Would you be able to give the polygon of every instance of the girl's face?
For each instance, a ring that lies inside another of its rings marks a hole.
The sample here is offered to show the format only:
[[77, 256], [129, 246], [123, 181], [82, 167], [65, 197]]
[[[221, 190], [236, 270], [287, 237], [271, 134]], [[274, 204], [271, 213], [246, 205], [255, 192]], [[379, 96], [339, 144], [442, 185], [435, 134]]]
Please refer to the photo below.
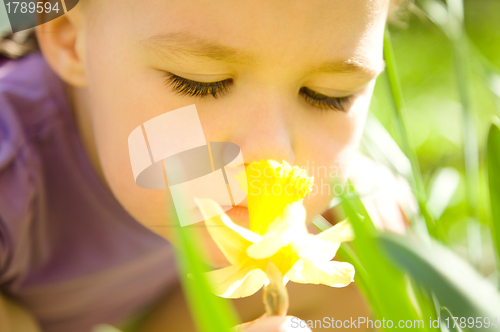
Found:
[[[135, 184], [131, 169], [128, 148], [128, 136], [134, 128], [160, 114], [192, 104], [196, 106], [207, 141], [232, 142], [239, 145], [246, 163], [262, 159], [284, 160], [291, 164], [309, 168], [308, 175], [315, 177], [315, 188], [305, 201], [309, 219], [327, 209], [333, 189], [328, 187], [328, 177], [334, 174], [346, 176], [347, 165], [360, 140], [376, 77], [383, 70], [382, 49], [384, 28], [390, 0], [263, 0], [259, 1], [223, 0], [214, 1], [204, 0], [108, 0], [94, 1], [83, 9], [85, 17], [78, 49], [84, 61], [92, 124], [99, 161], [106, 180], [117, 199], [137, 220], [160, 234], [168, 237], [169, 227], [165, 227], [165, 191], [142, 189]], [[187, 87], [194, 86], [209, 88], [223, 87], [216, 95], [190, 96], [168, 86], [168, 73], [181, 77]]]

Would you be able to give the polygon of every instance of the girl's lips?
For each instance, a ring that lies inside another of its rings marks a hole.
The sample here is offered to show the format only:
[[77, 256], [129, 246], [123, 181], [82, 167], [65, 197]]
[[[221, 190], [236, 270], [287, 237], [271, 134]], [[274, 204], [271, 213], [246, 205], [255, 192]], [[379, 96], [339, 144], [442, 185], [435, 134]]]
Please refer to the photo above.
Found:
[[248, 208], [246, 207], [239, 206], [235, 206], [225, 212], [229, 217], [229, 218], [235, 222], [247, 222], [249, 221], [249, 217]]

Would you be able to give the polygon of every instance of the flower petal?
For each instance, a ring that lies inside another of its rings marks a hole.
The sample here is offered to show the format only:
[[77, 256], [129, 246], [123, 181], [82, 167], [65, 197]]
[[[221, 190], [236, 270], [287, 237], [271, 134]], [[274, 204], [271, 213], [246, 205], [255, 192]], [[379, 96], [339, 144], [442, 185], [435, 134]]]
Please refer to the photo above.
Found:
[[254, 241], [259, 241], [262, 237], [232, 222], [230, 218], [224, 213], [222, 209], [215, 201], [208, 199], [199, 199], [195, 198], [196, 203], [200, 209], [204, 217], [216, 215], [216, 217], [208, 218], [204, 221], [212, 238], [231, 264], [237, 264], [246, 258], [246, 250]]
[[328, 241], [333, 242], [341, 242], [352, 241], [354, 238], [354, 234], [351, 226], [348, 220], [343, 220], [345, 221], [340, 222], [317, 235], [318, 238]]
[[347, 220], [339, 223], [317, 235], [309, 237], [302, 237], [302, 243], [298, 242], [294, 244], [294, 248], [300, 257], [317, 260], [329, 261], [333, 259], [339, 247], [341, 242], [353, 240], [354, 236], [352, 228]]
[[305, 239], [306, 245], [301, 246], [294, 243], [293, 246], [299, 257], [306, 258], [313, 260], [329, 261], [333, 259], [340, 246], [340, 242], [333, 242], [325, 241], [317, 237], [318, 236], [308, 235]]
[[269, 226], [268, 233], [264, 234], [261, 240], [248, 247], [246, 252], [251, 258], [258, 259], [262, 259], [270, 257], [282, 248], [286, 246], [293, 241], [300, 242], [307, 234], [307, 229], [305, 225], [306, 213], [305, 209], [301, 202], [295, 202], [285, 207], [283, 214], [283, 218], [277, 217]]
[[306, 225], [306, 210], [302, 203], [303, 202], [293, 202], [284, 209], [283, 214], [283, 219], [284, 223], [288, 224], [288, 230], [293, 231], [295, 235], [300, 236], [306, 233], [308, 233]]
[[238, 298], [252, 295], [260, 289], [268, 279], [265, 273], [260, 269], [252, 267], [244, 267], [241, 265], [233, 265], [228, 267], [212, 271], [205, 273], [214, 293], [219, 296], [226, 298]]
[[263, 236], [262, 240], [252, 244], [245, 250], [248, 256], [254, 259], [262, 259], [269, 258], [281, 249], [285, 245], [285, 240], [281, 232], [276, 231], [274, 232]]
[[324, 284], [333, 287], [344, 287], [354, 281], [354, 268], [350, 263], [333, 261], [315, 261], [305, 258], [300, 258], [297, 262], [286, 275], [291, 281], [299, 283]]

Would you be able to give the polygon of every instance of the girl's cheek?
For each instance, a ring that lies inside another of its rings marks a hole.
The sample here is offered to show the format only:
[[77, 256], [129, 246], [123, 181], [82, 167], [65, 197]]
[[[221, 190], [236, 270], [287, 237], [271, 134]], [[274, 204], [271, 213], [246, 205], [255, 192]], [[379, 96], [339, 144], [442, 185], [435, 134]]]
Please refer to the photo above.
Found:
[[367, 89], [364, 95], [359, 97], [348, 114], [334, 113], [328, 123], [318, 123], [316, 127], [324, 130], [309, 130], [318, 134], [309, 136], [307, 145], [302, 148], [305, 152], [302, 161], [309, 176], [314, 176], [314, 184], [311, 193], [304, 199], [304, 203], [309, 213], [308, 219], [327, 210], [331, 199], [343, 192], [344, 188], [340, 183], [350, 177], [350, 163], [357, 151], [362, 136], [373, 88], [374, 81]]

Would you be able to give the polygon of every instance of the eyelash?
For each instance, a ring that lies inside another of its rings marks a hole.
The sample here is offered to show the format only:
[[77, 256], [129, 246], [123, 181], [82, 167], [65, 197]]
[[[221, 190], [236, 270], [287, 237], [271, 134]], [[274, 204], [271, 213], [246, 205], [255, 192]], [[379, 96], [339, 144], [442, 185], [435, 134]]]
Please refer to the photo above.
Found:
[[[227, 79], [222, 81], [206, 83], [189, 80], [171, 73], [165, 71], [166, 84], [172, 87], [180, 95], [196, 97], [204, 97], [211, 95], [215, 98], [221, 97], [229, 92], [229, 84], [232, 83], [232, 79]], [[314, 106], [323, 110], [331, 109], [338, 111], [347, 111], [351, 106], [353, 95], [344, 97], [329, 97], [316, 92], [306, 87], [302, 87], [299, 92], [299, 93], [303, 95], [304, 99]]]

